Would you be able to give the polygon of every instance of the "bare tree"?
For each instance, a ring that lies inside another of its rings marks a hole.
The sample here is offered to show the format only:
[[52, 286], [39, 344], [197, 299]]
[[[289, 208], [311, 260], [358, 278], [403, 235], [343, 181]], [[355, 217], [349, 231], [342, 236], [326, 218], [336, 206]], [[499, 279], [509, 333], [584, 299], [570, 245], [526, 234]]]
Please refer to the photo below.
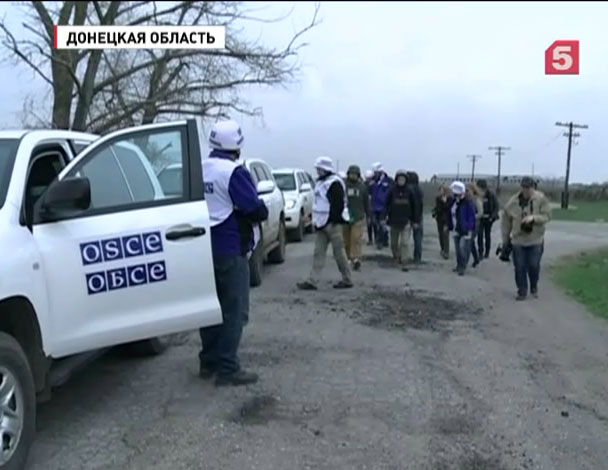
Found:
[[[263, 45], [260, 40], [248, 39], [246, 32], [248, 23], [270, 23], [283, 21], [292, 13], [268, 20], [241, 2], [219, 1], [148, 2], [142, 1], [79, 1], [47, 2], [34, 1], [21, 3], [26, 18], [23, 24], [26, 34], [16, 35], [3, 20], [0, 24], [1, 39], [10, 57], [32, 69], [51, 88], [52, 108], [48, 125], [57, 128], [69, 128], [103, 133], [122, 126], [143, 124], [184, 115], [194, 115], [211, 118], [234, 112], [260, 116], [261, 110], [244, 100], [245, 91], [251, 86], [283, 86], [300, 78], [299, 50], [307, 45], [302, 40], [303, 35], [318, 24], [319, 5], [315, 4], [311, 21], [291, 36], [284, 47], [276, 48]], [[100, 50], [54, 50], [54, 25], [226, 25], [226, 47], [222, 50], [179, 49], [151, 50], [115, 49]], [[40, 115], [32, 121], [40, 125]]]

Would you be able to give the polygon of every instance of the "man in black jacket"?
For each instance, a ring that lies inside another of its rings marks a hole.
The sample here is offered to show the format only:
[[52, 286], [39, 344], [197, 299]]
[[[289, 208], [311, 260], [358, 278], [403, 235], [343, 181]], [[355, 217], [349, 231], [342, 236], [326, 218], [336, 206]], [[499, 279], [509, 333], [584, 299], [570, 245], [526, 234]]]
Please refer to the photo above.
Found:
[[395, 183], [388, 191], [386, 205], [386, 211], [388, 218], [388, 224], [390, 228], [390, 241], [393, 257], [401, 266], [402, 271], [408, 271], [407, 265], [409, 261], [408, 244], [411, 232], [412, 209], [415, 205], [415, 201], [413, 193], [407, 185], [407, 175], [405, 171], [399, 169], [395, 176]]
[[413, 195], [412, 218], [412, 231], [414, 242], [414, 264], [421, 264], [422, 251], [423, 229], [423, 207], [424, 195], [422, 190], [419, 185], [419, 175], [415, 172], [407, 172], [407, 183]]
[[296, 284], [298, 288], [304, 290], [316, 290], [319, 279], [325, 264], [327, 250], [329, 245], [332, 245], [333, 254], [343, 279], [334, 285], [335, 289], [353, 288], [350, 268], [345, 251], [343, 239], [343, 226], [349, 222], [350, 218], [348, 207], [348, 202], [344, 182], [335, 172], [331, 158], [325, 156], [317, 158], [315, 164], [318, 174], [318, 178], [315, 184], [313, 210], [313, 221], [316, 231], [313, 265], [311, 272], [307, 280]]
[[478, 235], [478, 243], [479, 257], [489, 258], [491, 247], [491, 238], [492, 226], [499, 218], [498, 214], [499, 210], [499, 204], [496, 196], [488, 187], [487, 181], [484, 179], [479, 179], [476, 184], [480, 190], [480, 195], [483, 205], [483, 214], [480, 223]]

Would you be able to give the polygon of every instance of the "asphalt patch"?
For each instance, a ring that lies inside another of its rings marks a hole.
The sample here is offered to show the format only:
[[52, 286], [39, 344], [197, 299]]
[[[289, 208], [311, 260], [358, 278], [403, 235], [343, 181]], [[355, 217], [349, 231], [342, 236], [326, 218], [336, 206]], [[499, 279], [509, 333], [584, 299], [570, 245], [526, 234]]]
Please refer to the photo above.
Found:
[[445, 330], [449, 323], [455, 320], [476, 319], [482, 313], [481, 309], [471, 304], [443, 298], [424, 291], [398, 288], [392, 289], [376, 286], [372, 292], [357, 299], [357, 309], [353, 310], [350, 316], [366, 326], [391, 330], [400, 329], [410, 329], [436, 331]]
[[232, 420], [234, 422], [245, 425], [262, 425], [266, 424], [270, 421], [276, 419], [276, 408], [278, 401], [275, 397], [268, 395], [255, 395], [244, 402], [239, 408], [236, 415]]

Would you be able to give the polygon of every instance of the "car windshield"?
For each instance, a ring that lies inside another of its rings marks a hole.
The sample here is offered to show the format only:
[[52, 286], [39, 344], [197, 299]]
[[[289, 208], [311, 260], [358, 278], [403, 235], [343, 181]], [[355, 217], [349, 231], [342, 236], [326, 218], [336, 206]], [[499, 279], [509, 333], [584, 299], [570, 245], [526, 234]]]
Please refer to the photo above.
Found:
[[182, 175], [181, 168], [169, 168], [160, 172], [158, 176], [159, 181], [165, 195], [182, 195]]
[[296, 190], [296, 183], [295, 178], [293, 174], [276, 174], [275, 172], [274, 177], [276, 182], [279, 188], [283, 191], [292, 191]]
[[17, 149], [19, 144], [19, 139], [0, 139], [0, 209], [4, 204], [9, 185], [12, 171]]

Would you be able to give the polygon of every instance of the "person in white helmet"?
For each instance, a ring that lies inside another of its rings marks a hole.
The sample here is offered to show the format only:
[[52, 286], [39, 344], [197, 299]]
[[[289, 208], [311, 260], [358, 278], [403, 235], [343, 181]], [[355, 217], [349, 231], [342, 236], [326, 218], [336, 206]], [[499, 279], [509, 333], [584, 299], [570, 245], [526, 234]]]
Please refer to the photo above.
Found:
[[233, 120], [219, 121], [213, 126], [208, 139], [212, 150], [208, 158], [203, 161], [203, 171], [205, 183], [205, 195], [210, 217], [212, 247], [216, 288], [222, 311], [223, 324], [200, 329], [202, 349], [199, 355], [200, 365], [199, 373], [202, 378], [210, 378], [217, 373], [216, 385], [244, 385], [257, 382], [258, 374], [242, 371], [238, 357], [238, 350], [244, 325], [248, 322], [250, 280], [248, 255], [254, 248], [254, 227], [268, 218], [268, 211], [263, 201], [259, 199], [255, 185], [248, 170], [238, 162], [244, 139], [240, 126]]
[[379, 250], [388, 246], [388, 229], [386, 223], [386, 204], [388, 192], [393, 185], [393, 181], [386, 173], [381, 163], [376, 161], [372, 167], [374, 174], [374, 182], [371, 188], [371, 202], [374, 221], [376, 245]]
[[471, 252], [473, 236], [476, 226], [476, 208], [474, 203], [470, 198], [466, 197], [466, 185], [460, 181], [454, 181], [450, 187], [451, 191], [454, 196], [450, 210], [450, 215], [448, 219], [448, 228], [453, 234], [456, 253], [457, 266], [454, 270], [458, 275], [463, 276], [466, 270]]
[[325, 156], [317, 158], [315, 165], [318, 174], [318, 178], [315, 187], [315, 194], [313, 206], [313, 223], [316, 229], [316, 236], [312, 269], [308, 279], [297, 284], [298, 288], [304, 290], [317, 290], [317, 285], [326, 261], [327, 248], [331, 244], [334, 257], [343, 279], [334, 285], [334, 288], [341, 289], [353, 287], [351, 272], [344, 247], [343, 236], [343, 226], [349, 222], [348, 201], [344, 182], [335, 172], [332, 159]]

